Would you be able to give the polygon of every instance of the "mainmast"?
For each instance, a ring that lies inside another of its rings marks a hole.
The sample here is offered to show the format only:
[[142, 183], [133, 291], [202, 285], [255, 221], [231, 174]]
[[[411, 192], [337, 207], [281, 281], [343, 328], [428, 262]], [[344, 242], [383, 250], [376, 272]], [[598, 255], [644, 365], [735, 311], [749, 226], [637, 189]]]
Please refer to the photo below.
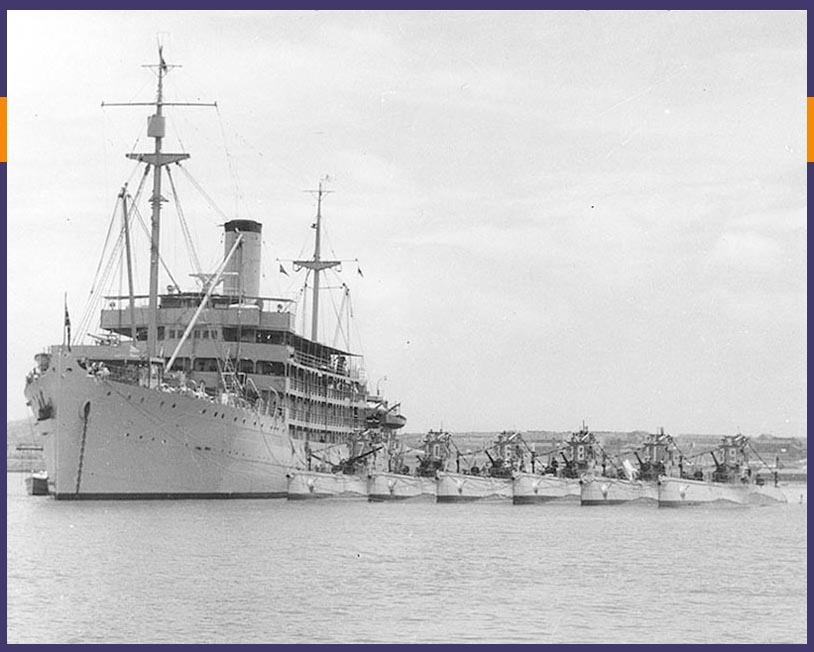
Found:
[[342, 261], [332, 260], [321, 260], [321, 207], [323, 195], [333, 192], [323, 189], [323, 180], [320, 180], [319, 186], [317, 190], [308, 191], [317, 195], [317, 210], [316, 221], [312, 227], [316, 229], [315, 240], [315, 246], [313, 259], [309, 261], [293, 261], [295, 266], [299, 268], [304, 267], [308, 269], [313, 270], [314, 274], [312, 308], [312, 320], [311, 339], [316, 342], [318, 335], [319, 295], [320, 287], [320, 271], [340, 265]]
[[158, 70], [157, 94], [155, 102], [141, 103], [103, 103], [102, 106], [155, 106], [155, 113], [148, 118], [148, 137], [155, 139], [153, 153], [127, 153], [127, 157], [152, 166], [153, 178], [153, 192], [150, 199], [151, 207], [151, 241], [147, 343], [147, 354], [150, 359], [157, 355], [157, 322], [160, 249], [159, 251], [161, 203], [167, 200], [161, 196], [161, 168], [170, 164], [179, 162], [190, 157], [187, 153], [162, 153], [162, 142], [165, 135], [165, 119], [163, 115], [163, 106], [217, 106], [213, 103], [173, 103], [163, 102], [163, 82], [170, 69], [178, 66], [168, 65], [163, 58], [163, 47], [158, 46], [159, 64], [146, 66]]

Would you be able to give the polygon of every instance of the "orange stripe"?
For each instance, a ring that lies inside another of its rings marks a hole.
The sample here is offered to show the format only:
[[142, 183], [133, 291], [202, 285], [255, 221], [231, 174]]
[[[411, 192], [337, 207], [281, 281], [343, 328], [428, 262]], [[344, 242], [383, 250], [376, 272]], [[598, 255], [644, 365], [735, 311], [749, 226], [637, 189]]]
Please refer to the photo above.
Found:
[[814, 163], [814, 97], [807, 97], [807, 161], [810, 163]]
[[[0, 162], [7, 162], [7, 97], [0, 97]], [[809, 101], [809, 119], [810, 117], [811, 103]]]

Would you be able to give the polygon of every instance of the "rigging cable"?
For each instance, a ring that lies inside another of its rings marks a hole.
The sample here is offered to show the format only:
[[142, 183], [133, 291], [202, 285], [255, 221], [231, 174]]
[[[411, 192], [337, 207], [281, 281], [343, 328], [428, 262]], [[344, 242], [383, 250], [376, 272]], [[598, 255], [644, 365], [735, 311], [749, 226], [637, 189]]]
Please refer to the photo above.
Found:
[[[100, 255], [89, 293], [89, 302], [94, 293], [97, 285], [99, 281], [99, 277], [113, 230], [113, 226], [115, 221], [119, 206], [119, 198], [117, 196], [109, 223], [108, 228]], [[87, 307], [80, 322], [80, 333], [81, 331], [81, 325], [84, 320], [84, 315], [89, 311]]]
[[349, 288], [343, 283], [342, 286], [343, 292], [341, 304], [337, 312], [337, 322], [336, 329], [334, 334], [333, 343], [334, 348], [338, 348], [340, 332], [343, 337], [345, 342], [344, 348], [349, 350], [349, 339], [345, 331], [342, 327], [342, 317], [346, 309], [347, 300], [349, 292]]
[[[85, 310], [79, 322], [77, 333], [80, 333], [80, 341], [84, 341], [85, 336], [90, 323], [91, 316], [96, 313], [100, 300], [101, 293], [106, 286], [107, 273], [100, 275], [112, 232], [119, 204], [118, 195], [116, 202], [100, 257], [99, 263], [94, 277], [86, 304]], [[147, 169], [144, 174], [137, 190], [137, 196], [141, 193], [147, 176]], [[116, 248], [120, 246], [120, 242], [123, 237], [123, 231], [119, 231]], [[116, 249], [110, 253], [108, 262], [114, 258], [116, 254]], [[128, 179], [128, 183], [138, 167], [136, 166]]]
[[238, 178], [233, 161], [232, 156], [227, 143], [226, 133], [222, 117], [217, 104], [215, 107], [218, 118], [218, 122], [223, 140], [223, 145], [231, 178], [233, 183], [235, 196], [235, 205], [234, 210], [236, 216], [239, 216], [239, 201], [244, 200], [240, 188]]
[[751, 442], [751, 440], [747, 439], [747, 443], [750, 448], [755, 454], [759, 460], [763, 463], [766, 468], [770, 470], [773, 468], [765, 462]]
[[206, 192], [200, 184], [194, 178], [185, 166], [178, 164], [178, 166], [186, 176], [190, 182], [207, 202], [214, 211], [225, 221], [230, 221], [230, 219], [226, 213], [220, 209], [211, 197]]
[[88, 308], [80, 320], [77, 333], [80, 333], [81, 341], [84, 341], [86, 332], [90, 325], [90, 315], [96, 313], [102, 298], [102, 288], [109, 287], [111, 274], [115, 271], [117, 264], [120, 251], [124, 241], [123, 232], [120, 232], [112, 249], [109, 257], [101, 273], [98, 286], [93, 292], [88, 302]]
[[[124, 232], [123, 228], [119, 231], [118, 236], [103, 267], [102, 266], [109, 243], [113, 223], [115, 219], [117, 210], [115, 210], [112, 218], [109, 232], [100, 259], [100, 266], [97, 270], [87, 302], [85, 310], [79, 322], [77, 333], [80, 333], [80, 341], [84, 341], [88, 329], [90, 325], [91, 316], [97, 312], [105, 289], [110, 287], [111, 275], [115, 269], [117, 261], [121, 260], [120, 252], [124, 242]], [[116, 209], [118, 209], [118, 199], [121, 197], [117, 197]]]
[[[145, 234], [149, 240], [151, 239], [150, 232], [138, 209], [136, 203], [133, 206], [133, 211], [137, 218]], [[169, 277], [172, 283], [179, 293], [181, 292], [181, 288], [169, 270], [163, 258], [159, 252], [159, 260], [165, 272]]]
[[176, 188], [174, 180], [169, 167], [166, 170], [170, 184], [177, 213], [178, 213], [179, 221], [189, 257], [196, 274], [200, 276], [202, 269], [197, 254], [195, 245], [182, 209]]

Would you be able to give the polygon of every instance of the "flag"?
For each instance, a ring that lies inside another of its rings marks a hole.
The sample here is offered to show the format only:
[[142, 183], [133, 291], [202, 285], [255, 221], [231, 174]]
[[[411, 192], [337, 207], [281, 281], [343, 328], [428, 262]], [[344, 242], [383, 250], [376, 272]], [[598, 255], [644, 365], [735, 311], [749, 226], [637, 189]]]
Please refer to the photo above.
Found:
[[281, 263], [279, 266], [279, 272], [285, 275], [288, 276], [288, 272], [285, 269]]

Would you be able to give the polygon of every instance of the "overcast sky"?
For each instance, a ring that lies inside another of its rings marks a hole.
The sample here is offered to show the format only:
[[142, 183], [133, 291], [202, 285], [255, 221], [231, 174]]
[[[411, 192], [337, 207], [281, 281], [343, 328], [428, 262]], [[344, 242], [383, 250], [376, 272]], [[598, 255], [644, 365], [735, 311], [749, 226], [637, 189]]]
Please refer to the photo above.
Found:
[[[584, 418], [592, 429], [696, 433], [806, 436], [806, 241], [805, 112], [806, 28], [804, 12], [49, 12], [15, 11], [8, 16], [8, 417], [24, 418], [23, 380], [36, 352], [62, 339], [63, 292], [76, 325], [82, 316], [118, 191], [125, 180], [137, 187], [136, 167], [123, 154], [151, 148], [145, 133], [147, 108], [101, 108], [104, 102], [153, 100], [155, 75], [141, 64], [155, 63], [158, 37], [168, 62], [183, 65], [167, 78], [168, 101], [218, 101], [218, 108], [169, 108], [167, 151], [189, 151], [186, 168], [227, 216], [262, 220], [265, 240], [263, 293], [295, 293], [297, 278], [279, 275], [277, 261], [310, 254], [314, 198], [303, 192], [330, 175], [324, 211], [331, 255], [360, 261], [343, 265], [371, 384], [402, 404], [411, 433], [441, 426], [453, 431], [576, 429]], [[207, 268], [215, 265], [222, 246], [218, 215], [179, 174], [181, 202]], [[167, 208], [162, 253], [183, 286], [193, 283], [174, 208]], [[146, 291], [147, 258], [139, 235], [138, 290]], [[127, 291], [119, 275], [113, 292]]]

